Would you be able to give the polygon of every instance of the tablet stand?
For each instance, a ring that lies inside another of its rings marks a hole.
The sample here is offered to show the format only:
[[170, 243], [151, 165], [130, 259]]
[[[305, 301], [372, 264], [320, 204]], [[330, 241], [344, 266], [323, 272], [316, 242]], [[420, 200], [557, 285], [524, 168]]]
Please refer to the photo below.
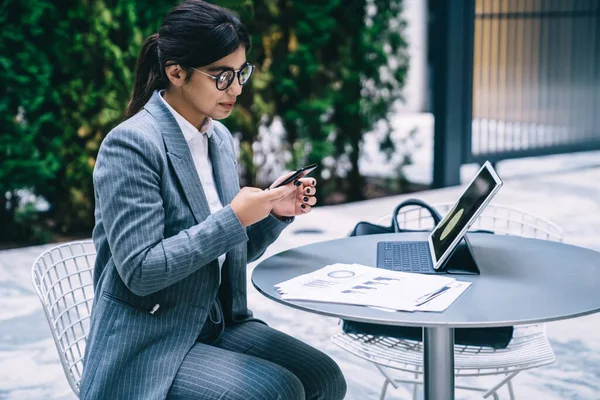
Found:
[[443, 267], [439, 270], [450, 274], [479, 275], [480, 271], [475, 260], [471, 247], [466, 235], [465, 234], [452, 253], [444, 263]]

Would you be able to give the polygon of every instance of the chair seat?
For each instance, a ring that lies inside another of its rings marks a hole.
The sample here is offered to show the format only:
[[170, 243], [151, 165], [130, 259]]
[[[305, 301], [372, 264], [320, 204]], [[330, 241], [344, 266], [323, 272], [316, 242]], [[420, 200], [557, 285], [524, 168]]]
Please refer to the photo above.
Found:
[[[555, 356], [547, 339], [542, 325], [529, 325], [531, 326], [515, 327], [513, 338], [505, 349], [495, 349], [487, 347], [455, 345], [455, 377], [505, 374], [550, 364], [555, 361]], [[341, 348], [359, 357], [379, 365], [415, 374], [423, 374], [423, 343], [417, 341], [367, 335], [363, 334], [350, 334], [342, 333], [332, 337], [332, 341]]]

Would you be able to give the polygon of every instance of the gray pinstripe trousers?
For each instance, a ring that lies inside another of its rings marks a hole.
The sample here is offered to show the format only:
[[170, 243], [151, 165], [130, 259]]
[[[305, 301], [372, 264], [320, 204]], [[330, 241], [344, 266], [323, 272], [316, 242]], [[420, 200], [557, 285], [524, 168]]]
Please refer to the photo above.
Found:
[[256, 321], [250, 321], [225, 327], [214, 312], [207, 322], [198, 340], [184, 359], [169, 391], [168, 399], [219, 399], [242, 400], [305, 400], [332, 400], [343, 399], [346, 391], [346, 385], [343, 375], [336, 363], [327, 355], [296, 339]]

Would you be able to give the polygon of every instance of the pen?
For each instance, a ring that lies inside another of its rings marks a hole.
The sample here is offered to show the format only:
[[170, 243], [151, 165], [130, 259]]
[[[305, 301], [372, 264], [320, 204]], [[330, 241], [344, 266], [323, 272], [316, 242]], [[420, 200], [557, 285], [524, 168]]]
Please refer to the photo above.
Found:
[[416, 304], [415, 305], [415, 306], [419, 306], [424, 304], [437, 297], [443, 293], [451, 288], [451, 286], [445, 286], [432, 293], [422, 297], [418, 299]]

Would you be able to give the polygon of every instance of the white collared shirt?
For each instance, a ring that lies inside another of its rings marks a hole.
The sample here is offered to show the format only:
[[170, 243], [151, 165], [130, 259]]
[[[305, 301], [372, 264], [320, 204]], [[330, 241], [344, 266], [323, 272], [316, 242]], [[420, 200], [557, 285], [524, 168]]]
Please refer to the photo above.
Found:
[[[163, 98], [164, 90], [160, 92], [160, 98], [172, 114], [177, 122], [185, 138], [190, 150], [196, 170], [200, 179], [209, 207], [211, 213], [214, 213], [223, 207], [218, 195], [214, 180], [212, 164], [208, 152], [208, 138], [213, 134], [212, 125], [212, 119], [207, 117], [199, 130], [195, 127], [167, 103]], [[221, 271], [226, 255], [224, 254], [218, 257], [219, 266]]]

